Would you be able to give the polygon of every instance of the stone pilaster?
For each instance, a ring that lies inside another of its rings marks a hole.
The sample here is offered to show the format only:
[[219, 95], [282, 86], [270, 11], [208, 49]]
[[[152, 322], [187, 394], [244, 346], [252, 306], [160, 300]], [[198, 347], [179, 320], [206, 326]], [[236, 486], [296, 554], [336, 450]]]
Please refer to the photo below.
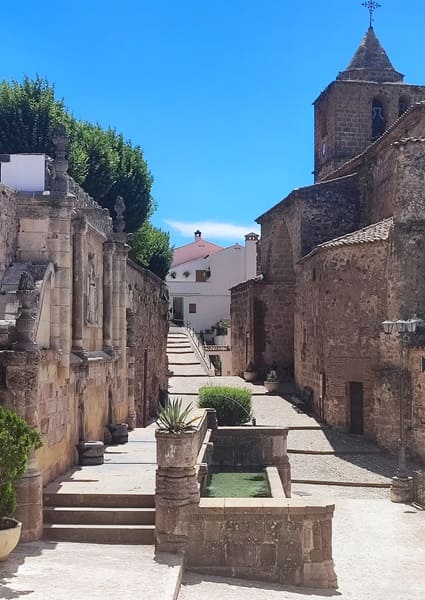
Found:
[[85, 238], [87, 231], [87, 223], [85, 217], [74, 220], [73, 266], [73, 332], [72, 347], [75, 352], [84, 352], [83, 336], [84, 324], [84, 281], [86, 257], [85, 246]]
[[119, 351], [121, 338], [120, 335], [120, 298], [121, 276], [120, 270], [121, 268], [121, 261], [118, 252], [118, 244], [114, 243], [114, 251], [112, 259], [112, 278], [113, 282], [112, 291], [112, 336], [113, 346], [115, 350]]
[[128, 426], [130, 430], [135, 429], [137, 417], [135, 407], [135, 333], [134, 329], [135, 325], [135, 317], [133, 311], [127, 308], [126, 310], [127, 320], [127, 392], [128, 414]]
[[105, 351], [111, 352], [113, 347], [113, 264], [114, 242], [108, 241], [103, 244], [103, 262], [104, 266], [103, 281], [103, 343]]

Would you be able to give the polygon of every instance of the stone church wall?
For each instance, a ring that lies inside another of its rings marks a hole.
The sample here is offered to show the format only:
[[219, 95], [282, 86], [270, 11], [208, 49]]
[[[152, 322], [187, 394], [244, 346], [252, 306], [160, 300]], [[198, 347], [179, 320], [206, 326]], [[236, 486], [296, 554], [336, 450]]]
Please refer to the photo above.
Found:
[[364, 405], [364, 421], [366, 425], [366, 434], [371, 437], [375, 435], [373, 388], [375, 377], [374, 371], [379, 359], [379, 347], [382, 321], [386, 319], [386, 267], [388, 244], [382, 241], [371, 244], [359, 244], [322, 250], [303, 260], [299, 266], [296, 299], [295, 334], [295, 378], [298, 389], [311, 388], [316, 413], [329, 424], [344, 430], [350, 430], [349, 382], [363, 383]]

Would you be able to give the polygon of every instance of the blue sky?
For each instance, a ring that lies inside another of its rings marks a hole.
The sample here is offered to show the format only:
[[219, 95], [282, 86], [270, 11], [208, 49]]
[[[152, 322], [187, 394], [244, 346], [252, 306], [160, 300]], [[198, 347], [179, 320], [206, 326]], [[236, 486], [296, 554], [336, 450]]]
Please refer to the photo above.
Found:
[[[142, 148], [155, 179], [153, 194], [158, 206], [152, 222], [171, 233], [172, 240], [177, 246], [192, 240], [192, 232], [199, 227], [210, 240], [227, 246], [241, 239], [242, 233], [254, 229], [254, 219], [288, 194], [293, 188], [310, 184], [313, 159], [313, 101], [349, 62], [368, 26], [368, 14], [359, 0], [307, 0], [298, 3], [288, 0], [125, 0], [114, 2], [107, 0], [55, 0], [49, 4], [22, 0], [2, 5], [2, 54], [0, 78], [10, 80], [38, 74], [55, 84], [58, 97], [63, 97], [69, 109], [79, 118], [114, 126]], [[406, 83], [425, 83], [423, 32], [425, 24], [425, 1], [382, 0], [383, 7], [376, 12], [375, 30], [396, 68], [406, 74]]]

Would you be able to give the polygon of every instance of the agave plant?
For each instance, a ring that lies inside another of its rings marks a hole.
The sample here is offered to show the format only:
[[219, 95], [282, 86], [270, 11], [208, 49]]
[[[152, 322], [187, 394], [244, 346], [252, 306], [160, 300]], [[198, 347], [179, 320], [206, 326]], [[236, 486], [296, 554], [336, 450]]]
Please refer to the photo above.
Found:
[[182, 398], [176, 398], [175, 400], [171, 400], [167, 406], [160, 411], [156, 422], [160, 429], [165, 430], [171, 433], [180, 433], [188, 430], [192, 428], [194, 423], [200, 418], [198, 417], [190, 418], [190, 414], [192, 411], [192, 402], [184, 409], [182, 405]]

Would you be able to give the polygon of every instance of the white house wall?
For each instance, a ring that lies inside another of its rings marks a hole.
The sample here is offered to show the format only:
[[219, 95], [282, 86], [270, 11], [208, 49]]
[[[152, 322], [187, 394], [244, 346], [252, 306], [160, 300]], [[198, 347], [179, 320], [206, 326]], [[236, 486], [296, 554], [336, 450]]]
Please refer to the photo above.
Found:
[[[197, 332], [209, 328], [221, 319], [230, 319], [230, 288], [245, 280], [246, 269], [245, 258], [245, 247], [234, 245], [213, 254], [207, 257], [190, 261], [172, 268], [171, 272], [175, 272], [175, 278], [167, 275], [167, 283], [169, 287], [171, 303], [173, 297], [183, 297], [184, 320], [189, 322]], [[196, 270], [207, 270], [208, 268], [212, 274], [205, 282], [196, 282]], [[189, 313], [189, 304], [196, 304], [196, 313]], [[186, 277], [182, 276], [185, 272], [190, 274]]]

